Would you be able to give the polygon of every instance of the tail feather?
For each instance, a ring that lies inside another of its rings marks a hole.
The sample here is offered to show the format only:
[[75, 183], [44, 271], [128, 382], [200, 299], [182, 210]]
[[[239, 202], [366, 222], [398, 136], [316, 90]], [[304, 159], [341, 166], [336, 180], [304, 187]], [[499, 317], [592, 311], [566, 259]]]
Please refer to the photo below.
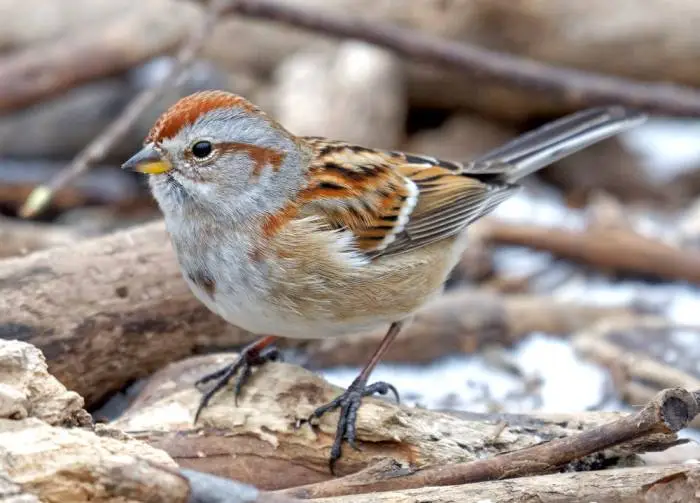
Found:
[[642, 113], [617, 106], [587, 109], [564, 117], [535, 129], [472, 161], [468, 172], [497, 175], [502, 181], [512, 183], [565, 157], [598, 142], [642, 124], [648, 118]]

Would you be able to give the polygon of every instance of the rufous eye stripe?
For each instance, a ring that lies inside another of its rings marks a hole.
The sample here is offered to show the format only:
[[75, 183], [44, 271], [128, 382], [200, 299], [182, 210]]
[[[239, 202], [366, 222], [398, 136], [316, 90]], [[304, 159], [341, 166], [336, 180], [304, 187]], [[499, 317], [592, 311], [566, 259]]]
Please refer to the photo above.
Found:
[[260, 175], [265, 166], [269, 165], [275, 173], [280, 170], [284, 158], [284, 154], [276, 150], [255, 145], [235, 142], [226, 142], [217, 144], [217, 148], [223, 153], [229, 153], [244, 152], [250, 156], [254, 163], [252, 176], [256, 177]]

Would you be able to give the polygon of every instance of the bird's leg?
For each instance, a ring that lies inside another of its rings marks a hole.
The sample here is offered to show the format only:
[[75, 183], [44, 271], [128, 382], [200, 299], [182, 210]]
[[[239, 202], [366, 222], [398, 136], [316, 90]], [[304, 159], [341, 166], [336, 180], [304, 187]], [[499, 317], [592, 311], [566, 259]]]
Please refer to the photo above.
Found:
[[280, 356], [278, 350], [271, 346], [278, 338], [272, 335], [261, 338], [245, 347], [240, 353], [238, 359], [234, 362], [225, 366], [218, 370], [202, 377], [195, 382], [195, 386], [199, 388], [203, 384], [207, 383], [211, 381], [216, 381], [214, 385], [211, 389], [204, 393], [197, 410], [195, 414], [194, 423], [196, 424], [201, 411], [207, 406], [211, 398], [229, 382], [233, 376], [240, 372], [235, 382], [234, 397], [236, 406], [238, 402], [238, 397], [243, 386], [252, 373], [253, 367], [261, 365], [265, 362], [279, 360]]
[[353, 449], [359, 450], [355, 443], [356, 435], [356, 424], [357, 414], [362, 398], [377, 393], [384, 395], [391, 391], [399, 402], [399, 395], [394, 386], [385, 382], [376, 382], [368, 386], [367, 382], [372, 372], [402, 328], [404, 322], [394, 322], [391, 326], [377, 349], [367, 364], [345, 392], [329, 403], [318, 408], [309, 416], [309, 421], [319, 418], [327, 412], [340, 408], [340, 415], [337, 427], [335, 440], [331, 449], [329, 465], [332, 473], [334, 472], [334, 465], [341, 455], [341, 445], [345, 439]]

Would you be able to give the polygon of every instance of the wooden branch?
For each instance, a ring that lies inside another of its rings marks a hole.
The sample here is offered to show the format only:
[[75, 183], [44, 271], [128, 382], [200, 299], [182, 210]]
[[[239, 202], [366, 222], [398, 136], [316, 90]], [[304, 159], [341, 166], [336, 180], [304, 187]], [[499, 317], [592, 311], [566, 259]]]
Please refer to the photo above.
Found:
[[40, 351], [29, 344], [17, 341], [0, 341], [0, 501], [10, 503], [30, 503], [38, 500], [56, 503], [94, 503], [122, 501], [157, 503], [207, 503], [230, 502], [283, 503], [293, 501], [285, 497], [265, 494], [252, 487], [188, 470], [182, 472], [167, 454], [129, 437], [120, 431], [100, 425], [94, 426], [87, 412], [81, 408], [82, 400], [76, 393], [69, 391], [47, 372], [46, 363]]
[[549, 252], [559, 257], [579, 262], [602, 270], [626, 273], [651, 275], [663, 279], [700, 283], [700, 254], [692, 250], [684, 250], [620, 227], [592, 226], [583, 230], [572, 230], [528, 224], [511, 224], [488, 217], [477, 225], [483, 226], [484, 238], [495, 244], [523, 246]]
[[[181, 17], [163, 18], [161, 9], [167, 4], [163, 2], [145, 3], [139, 8], [86, 30], [79, 30], [58, 40], [52, 40], [0, 59], [0, 113], [20, 109], [59, 94], [75, 86], [92, 80], [117, 74], [175, 48], [187, 34], [187, 24], [183, 22]], [[181, 15], [186, 17], [198, 14], [193, 5], [183, 6]]]
[[554, 66], [489, 50], [471, 45], [444, 40], [423, 33], [389, 24], [371, 22], [356, 18], [296, 7], [273, 0], [234, 0], [228, 5], [227, 12], [283, 23], [334, 37], [359, 39], [391, 50], [404, 57], [461, 71], [465, 73], [518, 87], [555, 94], [565, 99], [573, 107], [581, 107], [599, 104], [617, 103], [652, 111], [682, 116], [700, 116], [700, 91], [692, 88], [662, 83], [640, 82], [578, 70]]
[[56, 246], [62, 246], [74, 243], [81, 238], [80, 234], [72, 229], [59, 226], [17, 221], [16, 219], [4, 218], [0, 217], [0, 259], [17, 255], [25, 255], [31, 252]]
[[314, 499], [314, 503], [417, 503], [421, 502], [440, 503], [483, 503], [487, 502], [508, 503], [557, 503], [663, 501], [693, 501], [700, 490], [700, 466], [682, 464], [659, 467], [646, 467], [572, 473], [520, 478], [515, 481], [496, 481], [444, 487], [433, 487], [387, 492]]
[[[634, 406], [647, 402], [662, 389], [676, 386], [692, 389], [700, 388], [700, 370], [697, 365], [697, 353], [695, 349], [700, 346], [700, 327], [685, 327], [664, 319], [640, 317], [626, 319], [605, 320], [579, 332], [571, 341], [579, 354], [609, 369], [616, 390], [620, 399]], [[700, 428], [700, 416], [690, 424], [696, 428]]]
[[[192, 424], [193, 415], [201, 395], [193, 386], [197, 378], [231, 361], [236, 355], [208, 355], [192, 358], [172, 365], [155, 375], [129, 409], [111, 425], [166, 452], [183, 467], [255, 484], [259, 489], [272, 490], [312, 483], [334, 483], [327, 464], [329, 450], [336, 430], [337, 412], [324, 416], [316, 429], [307, 423], [299, 424], [318, 406], [337, 396], [342, 390], [299, 366], [273, 362], [257, 370], [245, 386], [236, 407], [230, 389], [217, 394], [203, 413], [196, 429]], [[543, 440], [575, 436], [582, 429], [593, 431], [621, 415], [614, 413], [586, 413], [570, 416], [453, 414], [398, 406], [386, 400], [368, 398], [363, 401], [358, 420], [358, 442], [361, 452], [346, 447], [335, 469], [339, 474], [349, 474], [391, 460], [392, 473], [410, 473], [417, 469], [485, 458], [537, 444]], [[663, 448], [676, 443], [674, 436], [663, 433], [644, 437], [643, 443], [632, 443], [598, 454], [606, 463], [633, 462], [636, 453]]]
[[19, 339], [40, 347], [48, 360], [50, 371], [65, 385], [82, 395], [89, 406], [133, 379], [145, 376], [168, 363], [191, 354], [201, 345], [238, 346], [251, 337], [212, 313], [194, 298], [183, 280], [162, 221], [97, 239], [82, 241], [75, 245], [37, 252], [22, 258], [11, 258], [0, 262], [0, 339]]
[[661, 392], [638, 413], [625, 416], [610, 423], [596, 427], [572, 436], [553, 440], [503, 454], [468, 462], [448, 465], [443, 464], [413, 471], [399, 470], [394, 467], [387, 467], [383, 470], [370, 470], [342, 478], [287, 490], [280, 493], [305, 499], [436, 486], [455, 485], [549, 473], [583, 457], [613, 446], [655, 433], [674, 433], [686, 427], [700, 410], [700, 392], [693, 393], [679, 388], [671, 388]]
[[35, 495], [23, 491], [20, 485], [14, 482], [5, 474], [0, 469], [0, 503], [41, 503]]
[[178, 52], [175, 63], [159, 84], [143, 91], [134, 98], [114, 121], [77, 155], [69, 165], [52, 178], [49, 182], [38, 187], [32, 193], [18, 213], [24, 218], [30, 218], [35, 216], [47, 206], [56, 191], [67, 185], [70, 181], [84, 172], [93, 164], [104, 158], [112, 147], [126, 135], [144, 111], [158, 99], [164, 91], [174, 86], [180, 86], [187, 75], [192, 64], [203, 47], [206, 40], [221, 14], [228, 0], [211, 0], [206, 12], [201, 21], [196, 24], [188, 39]]

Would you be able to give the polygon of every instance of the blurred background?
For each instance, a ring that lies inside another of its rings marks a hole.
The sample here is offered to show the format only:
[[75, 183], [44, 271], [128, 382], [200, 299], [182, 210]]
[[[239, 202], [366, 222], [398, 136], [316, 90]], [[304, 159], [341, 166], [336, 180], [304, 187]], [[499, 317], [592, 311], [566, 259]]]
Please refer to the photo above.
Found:
[[[329, 136], [369, 146], [428, 154], [465, 161], [531, 128], [579, 108], [566, 89], [545, 92], [412, 61], [361, 41], [332, 39], [280, 24], [228, 14], [213, 28], [182, 87], [166, 89], [86, 173], [71, 180], [31, 222], [17, 215], [32, 190], [53, 178], [118, 117], [135, 96], [169, 78], [177, 49], [202, 20], [203, 5], [186, 0], [0, 0], [0, 256], [10, 258], [161, 218], [142, 178], [118, 168], [139, 146], [157, 116], [178, 98], [197, 90], [216, 88], [237, 92], [257, 104], [296, 134]], [[373, 377], [395, 383], [406, 402], [424, 407], [493, 412], [631, 410], [667, 386], [700, 387], [700, 249], [700, 120], [657, 114], [644, 127], [581, 152], [529, 178], [527, 188], [474, 228], [473, 244], [450, 280], [444, 317], [425, 317], [404, 343], [401, 339]], [[700, 88], [700, 11], [692, 0], [616, 1], [563, 2], [554, 0], [286, 0], [283, 4], [399, 25], [435, 36], [556, 65], [646, 82], [666, 82]], [[292, 359], [319, 370], [336, 385], [349, 385], [361, 363], [350, 342], [290, 349]], [[111, 399], [98, 413], [113, 418], [138, 389], [138, 385]], [[501, 313], [489, 318], [488, 309]]]

